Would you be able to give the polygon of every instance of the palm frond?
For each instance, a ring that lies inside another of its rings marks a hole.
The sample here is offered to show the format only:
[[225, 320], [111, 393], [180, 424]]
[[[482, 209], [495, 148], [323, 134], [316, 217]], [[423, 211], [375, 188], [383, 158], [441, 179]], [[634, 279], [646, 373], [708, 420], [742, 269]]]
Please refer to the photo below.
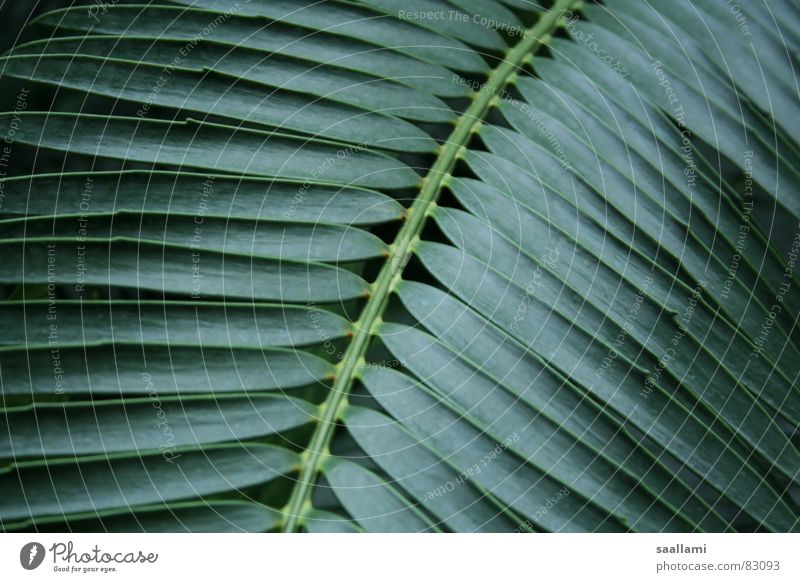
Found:
[[[0, 58], [3, 81], [26, 87], [19, 108], [0, 115], [17, 160], [30, 155], [30, 168], [0, 179], [0, 282], [14, 292], [0, 306], [0, 342], [0, 522], [4, 530], [213, 531], [797, 531], [799, 522], [800, 335], [796, 325], [800, 161], [800, 94], [794, 73], [800, 42], [800, 8], [782, 0], [743, 5], [747, 31], [724, 4], [706, 0], [667, 2], [556, 0], [545, 8], [524, 0], [249, 0], [177, 0], [168, 5], [105, 5], [101, 14], [82, 5], [46, 13], [34, 21], [38, 36]], [[52, 98], [51, 108], [27, 107], [29, 90]]]

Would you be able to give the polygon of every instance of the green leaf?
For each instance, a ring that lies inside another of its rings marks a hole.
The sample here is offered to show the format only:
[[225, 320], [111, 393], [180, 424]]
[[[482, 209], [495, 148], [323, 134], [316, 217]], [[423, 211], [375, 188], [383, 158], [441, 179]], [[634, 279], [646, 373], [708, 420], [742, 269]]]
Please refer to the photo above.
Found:
[[[172, 0], [176, 3], [218, 11], [226, 11], [247, 16], [265, 17], [272, 20], [295, 25], [314, 30], [320, 30], [366, 42], [414, 56], [428, 62], [459, 70], [481, 72], [486, 68], [484, 61], [464, 44], [452, 38], [409, 22], [383, 16], [377, 12], [363, 9], [352, 3], [338, 0], [334, 0], [320, 4], [310, 5], [304, 0], [282, 0], [278, 2], [267, 0], [253, 0], [233, 10], [225, 0]], [[494, 38], [490, 48], [503, 49], [499, 37], [493, 37], [486, 30], [482, 36]], [[477, 40], [473, 31], [472, 43]], [[441, 32], [441, 25], [435, 28]]]
[[[185, 246], [142, 242], [125, 238], [77, 240], [72, 237], [26, 239], [0, 242], [0, 250], [10, 254], [11, 259], [0, 266], [0, 283], [53, 284], [69, 285], [79, 292], [90, 286], [138, 288], [165, 293], [180, 293], [194, 298], [221, 297], [232, 299], [285, 300], [292, 302], [328, 302], [365, 296], [368, 284], [350, 272], [321, 264], [309, 264], [272, 258], [254, 258], [247, 255], [200, 250]], [[332, 280], [338, 282], [333, 289], [327, 283]]]
[[177, 533], [198, 532], [218, 533], [225, 532], [262, 532], [275, 528], [279, 522], [280, 516], [276, 510], [248, 502], [224, 501], [211, 501], [207, 502], [179, 502], [168, 505], [136, 507], [126, 511], [109, 512], [105, 511], [90, 512], [83, 514], [73, 514], [66, 519], [59, 517], [46, 517], [10, 524], [7, 528], [12, 531], [33, 526], [37, 532], [50, 531], [62, 531], [69, 528], [75, 531], [129, 532], [144, 533], [173, 532]]
[[[63, 33], [67, 31], [130, 37], [142, 37], [154, 40], [171, 39], [182, 41], [180, 56], [192, 52], [196, 44], [213, 42], [224, 44], [228, 48], [250, 48], [263, 51], [265, 59], [275, 54], [306, 59], [314, 63], [330, 64], [381, 78], [393, 79], [400, 83], [446, 97], [465, 96], [469, 91], [466, 86], [453, 83], [453, 74], [445, 67], [423, 61], [390, 49], [381, 49], [374, 44], [333, 34], [328, 30], [316, 30], [310, 35], [309, 30], [281, 22], [242, 17], [231, 12], [223, 14], [176, 6], [140, 5], [107, 5], [102, 19], [92, 18], [85, 7], [73, 7], [46, 13], [34, 20], [34, 24], [47, 26]], [[370, 20], [363, 28], [375, 27]]]
[[[7, 468], [0, 474], [4, 495], [0, 503], [0, 519], [15, 521], [43, 515], [56, 516], [173, 501], [238, 489], [272, 480], [292, 470], [297, 462], [297, 456], [283, 448], [269, 445], [248, 444], [244, 446], [215, 446], [197, 450], [175, 449], [169, 455], [160, 453], [127, 455], [108, 455], [59, 459], [51, 459], [46, 463], [18, 463]], [[54, 471], [58, 475], [57, 479], [50, 478]]]
[[[431, 479], [430, 494], [435, 496], [441, 486], [444, 498], [470, 495], [469, 489], [480, 488], [488, 500], [499, 502], [541, 527], [596, 530], [602, 527], [619, 532], [623, 527], [589, 500], [571, 494], [541, 521], [535, 519], [543, 495], [550, 496], [563, 489], [563, 484], [505, 451], [502, 444], [514, 440], [514, 432], [504, 432], [501, 437], [483, 432], [462, 417], [420, 390], [414, 390], [415, 381], [397, 372], [379, 369], [367, 371], [364, 375], [367, 388], [391, 414], [413, 431], [412, 438], [419, 443], [413, 450], [397, 436], [398, 431], [389, 418], [368, 410], [359, 410], [357, 414], [348, 413], [350, 430], [370, 431], [370, 440], [364, 438], [361, 443], [377, 462], [384, 463], [387, 470], [407, 455], [415, 461], [404, 466], [416, 479], [428, 472], [429, 467], [442, 466], [445, 459], [453, 468], [446, 480]], [[429, 461], [411, 456], [424, 446], [432, 448], [435, 453]], [[518, 523], [508, 522], [506, 532], [522, 525], [521, 519]], [[380, 437], [387, 431], [395, 433], [392, 438]], [[459, 478], [465, 474], [469, 480], [462, 483]]]
[[164, 450], [259, 437], [288, 430], [312, 421], [316, 412], [312, 406], [300, 399], [273, 395], [256, 394], [245, 396], [236, 395], [160, 397], [155, 390], [147, 398], [118, 401], [52, 403], [5, 410], [0, 426], [3, 430], [0, 442], [0, 456], [19, 458], [36, 456], [49, 457], [61, 455], [107, 454], [140, 450]]
[[132, 211], [191, 213], [200, 219], [205, 217], [244, 218], [266, 220], [289, 220], [351, 224], [366, 224], [397, 220], [403, 215], [402, 206], [387, 196], [375, 191], [347, 186], [336, 187], [320, 184], [316, 181], [296, 182], [260, 178], [176, 172], [130, 170], [132, 171], [49, 174], [16, 177], [4, 180], [4, 212], [15, 215], [38, 215], [91, 214], [118, 211]]
[[365, 531], [370, 532], [421, 532], [434, 530], [434, 525], [410, 505], [393, 486], [385, 483], [376, 475], [356, 464], [337, 459], [326, 465], [324, 474], [343, 505]]
[[[184, 346], [243, 348], [258, 346], [263, 348], [311, 345], [326, 339], [340, 338], [352, 333], [352, 326], [342, 318], [326, 310], [298, 306], [284, 305], [174, 301], [78, 301], [49, 300], [0, 303], [0, 321], [7, 332], [0, 337], [0, 345], [10, 346], [28, 343], [64, 347], [109, 342], [164, 345], [170, 342]], [[51, 325], [56, 322], [57, 334], [53, 337]], [[92, 326], [84, 325], [91, 320]]]
[[[374, 411], [358, 408], [349, 408], [345, 415], [345, 421], [350, 432], [359, 444], [392, 479], [410, 495], [413, 500], [455, 531], [511, 531], [516, 525], [513, 519], [503, 514], [502, 507], [485, 491], [480, 488], [456, 483], [459, 473], [447, 455], [432, 449], [432, 443], [428, 443], [417, 434], [409, 434], [409, 430], [396, 426], [390, 419]], [[389, 389], [390, 382], [370, 383], [378, 371], [370, 369], [365, 371], [364, 378], [367, 389], [392, 413], [392, 408], [377, 395], [378, 385]]]
[[[69, 55], [40, 56], [17, 56], [0, 59], [0, 66], [8, 76], [74, 89], [83, 93], [132, 102], [140, 107], [136, 115], [146, 119], [152, 107], [165, 107], [191, 114], [223, 118], [235, 124], [250, 123], [269, 126], [281, 131], [294, 130], [318, 137], [351, 142], [395, 150], [429, 152], [436, 146], [430, 137], [411, 123], [361, 109], [278, 89], [266, 94], [261, 86], [231, 76], [171, 66], [167, 68], [134, 61]], [[186, 86], [193, 88], [187, 95]]]
[[[91, 36], [48, 39], [45, 43], [36, 41], [16, 46], [12, 55], [35, 55], [42, 58], [51, 55], [84, 55], [154, 64], [164, 67], [174, 64], [175, 55], [180, 55], [180, 68], [201, 71], [212, 71], [286, 91], [294, 91], [389, 115], [420, 121], [441, 122], [452, 120], [455, 115], [446, 103], [424, 91], [411, 88], [396, 81], [339, 66], [336, 61], [331, 64], [317, 64], [304, 54], [302, 58], [272, 54], [241, 46], [226, 46], [220, 43], [201, 41], [190, 51], [186, 50], [186, 41], [173, 38], [159, 38]], [[126, 82], [126, 88], [133, 89], [130, 82]]]
[[137, 213], [124, 211], [111, 214], [94, 214], [90, 220], [83, 220], [80, 214], [5, 221], [0, 224], [0, 239], [44, 238], [49, 237], [65, 238], [75, 234], [77, 223], [79, 235], [86, 239], [126, 238], [156, 243], [167, 243], [176, 247], [213, 251], [292, 260], [331, 261], [354, 261], [387, 254], [387, 246], [378, 238], [363, 230], [321, 223], [274, 222], [180, 214]]
[[[418, 180], [418, 175], [402, 163], [380, 154], [364, 151], [359, 145], [351, 146], [308, 140], [282, 134], [245, 129], [194, 120], [183, 122], [152, 121], [135, 118], [88, 115], [21, 113], [23, 121], [15, 137], [19, 142], [65, 152], [133, 161], [172, 165], [217, 171], [308, 180], [323, 176], [324, 181], [349, 185], [404, 187], [413, 186]], [[0, 123], [9, 123], [10, 115], [0, 115]], [[226, 147], [221, 151], [216, 148], [222, 142]]]
[[124, 394], [144, 396], [154, 393], [158, 395], [174, 394], [244, 392], [293, 388], [328, 379], [333, 373], [334, 367], [317, 356], [301, 351], [260, 348], [207, 348], [165, 344], [86, 345], [61, 349], [44, 345], [21, 349], [17, 347], [0, 349], [0, 365], [4, 395], [32, 395], [93, 394], [119, 396]]

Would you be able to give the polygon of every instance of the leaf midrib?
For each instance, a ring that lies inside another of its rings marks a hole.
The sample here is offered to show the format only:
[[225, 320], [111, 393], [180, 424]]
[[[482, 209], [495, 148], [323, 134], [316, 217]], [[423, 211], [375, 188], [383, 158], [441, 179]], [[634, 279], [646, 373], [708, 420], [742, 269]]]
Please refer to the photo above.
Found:
[[329, 447], [339, 416], [346, 405], [349, 393], [363, 363], [370, 339], [378, 325], [394, 287], [400, 279], [405, 266], [448, 177], [455, 166], [463, 149], [467, 147], [472, 137], [493, 105], [502, 98], [503, 91], [519, 70], [547, 40], [555, 28], [562, 13], [580, 3], [580, 0], [556, 0], [552, 8], [522, 35], [522, 40], [509, 50], [499, 66], [492, 70], [486, 82], [473, 97], [473, 101], [459, 118], [453, 131], [440, 148], [435, 162], [423, 180], [420, 193], [408, 210], [407, 219], [390, 248], [391, 254], [372, 286], [370, 296], [359, 319], [355, 324], [354, 335], [340, 363], [329, 395], [321, 407], [321, 414], [307, 449], [301, 456], [302, 466], [288, 503], [283, 511], [282, 532], [297, 531], [305, 513], [311, 506], [310, 499], [321, 465], [329, 455]]

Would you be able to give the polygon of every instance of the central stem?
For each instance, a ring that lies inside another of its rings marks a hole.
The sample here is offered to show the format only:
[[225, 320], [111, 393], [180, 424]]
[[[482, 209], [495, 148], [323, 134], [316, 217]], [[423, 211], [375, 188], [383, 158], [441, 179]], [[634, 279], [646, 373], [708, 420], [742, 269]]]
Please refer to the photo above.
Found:
[[459, 119], [452, 133], [440, 148], [439, 155], [423, 181], [420, 193], [408, 210], [408, 219], [399, 232], [391, 248], [392, 253], [372, 286], [372, 292], [360, 317], [353, 337], [338, 368], [331, 392], [322, 407], [321, 416], [308, 448], [302, 456], [303, 464], [289, 501], [284, 510], [283, 532], [297, 531], [303, 516], [311, 506], [310, 496], [322, 462], [329, 454], [329, 447], [337, 422], [365, 356], [375, 325], [379, 323], [394, 286], [413, 251], [413, 244], [422, 231], [430, 208], [437, 203], [445, 178], [452, 172], [460, 153], [469, 143], [472, 135], [479, 127], [495, 100], [499, 99], [504, 88], [520, 68], [546, 40], [555, 27], [561, 14], [576, 4], [576, 0], [557, 0], [551, 10], [541, 16], [536, 25], [526, 31], [521, 41], [508, 52], [506, 58], [492, 71], [483, 87], [475, 94], [472, 102]]

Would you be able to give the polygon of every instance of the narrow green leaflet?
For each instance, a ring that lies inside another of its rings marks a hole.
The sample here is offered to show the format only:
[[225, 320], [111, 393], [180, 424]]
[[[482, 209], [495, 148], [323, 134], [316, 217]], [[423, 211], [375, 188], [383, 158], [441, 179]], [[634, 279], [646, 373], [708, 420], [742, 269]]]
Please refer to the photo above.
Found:
[[272, 54], [241, 46], [229, 46], [214, 42], [201, 42], [190, 51], [186, 50], [186, 41], [173, 38], [160, 38], [91, 36], [48, 39], [46, 42], [36, 41], [16, 46], [12, 55], [35, 55], [39, 57], [54, 55], [85, 55], [161, 65], [162, 69], [174, 64], [175, 55], [180, 55], [180, 65], [182, 69], [214, 71], [244, 80], [256, 82], [273, 88], [300, 92], [376, 112], [419, 121], [441, 122], [453, 119], [455, 115], [444, 101], [426, 92], [408, 87], [393, 80], [344, 68], [340, 66], [315, 63], [309, 60]]
[[[88, 239], [82, 242], [69, 238], [38, 238], [0, 242], [0, 250], [9, 253], [11, 259], [0, 266], [0, 282], [11, 284], [20, 283], [46, 285], [51, 283], [71, 286], [80, 293], [88, 286], [138, 288], [165, 293], [180, 293], [196, 298], [217, 298], [269, 300], [303, 303], [314, 302], [331, 302], [363, 296], [367, 293], [367, 284], [353, 273], [325, 265], [200, 250], [184, 246], [139, 242], [134, 239], [116, 238], [106, 240]], [[63, 268], [53, 267], [55, 259]], [[332, 280], [338, 283], [332, 288], [328, 283]]]
[[343, 505], [365, 531], [370, 532], [422, 532], [434, 530], [433, 524], [403, 498], [401, 493], [390, 485], [385, 483], [375, 474], [357, 464], [340, 460], [332, 460], [325, 469], [325, 476]]
[[316, 413], [313, 407], [303, 400], [281, 396], [257, 394], [246, 396], [226, 395], [210, 398], [205, 396], [161, 397], [154, 391], [146, 398], [121, 401], [82, 402], [76, 401], [65, 405], [49, 404], [6, 410], [0, 425], [3, 437], [0, 441], [0, 457], [22, 458], [35, 456], [52, 457], [60, 455], [114, 453], [141, 450], [173, 450], [178, 447], [200, 445], [259, 437], [288, 430], [312, 421]]
[[[163, 82], [164, 67], [132, 61], [91, 57], [61, 56], [13, 56], [0, 61], [0, 66], [8, 76], [51, 84], [109, 98], [134, 102], [142, 107], [140, 117], [146, 117], [151, 107], [166, 107], [205, 117], [224, 117], [232, 123], [252, 123], [274, 127], [281, 131], [293, 130], [320, 137], [403, 151], [432, 151], [436, 145], [424, 132], [410, 123], [360, 109], [280, 90], [265, 94], [261, 86], [231, 77], [176, 67], [170, 69], [168, 82]], [[187, 95], [185, 87], [192, 87]]]
[[[383, 15], [379, 12], [363, 9], [353, 3], [337, 0], [311, 4], [303, 0], [252, 0], [246, 4], [242, 4], [240, 10], [231, 10], [229, 3], [224, 0], [172, 0], [176, 3], [218, 11], [229, 10], [241, 15], [265, 17], [275, 21], [292, 24], [313, 30], [320, 30], [366, 42], [420, 58], [425, 61], [458, 70], [477, 72], [485, 72], [486, 66], [482, 58], [465, 44], [445, 35], [440, 22], [434, 31], [414, 23]], [[504, 46], [499, 36], [484, 28], [481, 35], [493, 49], [502, 50]], [[471, 42], [478, 43], [482, 39], [474, 39], [474, 33]]]
[[163, 39], [172, 39], [183, 41], [178, 53], [172, 58], [183, 57], [196, 46], [214, 42], [225, 44], [229, 49], [246, 47], [263, 51], [265, 59], [274, 53], [306, 59], [315, 63], [330, 64], [382, 78], [393, 79], [400, 83], [446, 97], [465, 96], [470, 91], [466, 86], [452, 83], [453, 74], [445, 67], [425, 62], [389, 49], [382, 49], [373, 44], [320, 31], [310, 34], [308, 29], [291, 26], [286, 23], [242, 17], [232, 13], [218, 13], [176, 6], [115, 4], [107, 6], [102, 19], [94, 19], [89, 16], [86, 7], [75, 7], [46, 13], [34, 20], [34, 24], [47, 26], [63, 32], [80, 32], [107, 35], [123, 35], [127, 37], [147, 37], [152, 42]]
[[[307, 180], [324, 173], [324, 181], [345, 185], [407, 187], [415, 185], [420, 177], [415, 172], [400, 162], [384, 155], [367, 151], [360, 145], [340, 145], [318, 142], [287, 135], [192, 120], [175, 122], [147, 120], [136, 118], [88, 115], [23, 113], [20, 129], [16, 134], [18, 142], [64, 152], [156, 164], [202, 169], [212, 172], [240, 173]], [[0, 124], [9, 123], [10, 115], [0, 115]]]
[[20, 463], [7, 467], [0, 474], [4, 495], [0, 503], [0, 517], [5, 521], [48, 515], [54, 516], [174, 501], [238, 489], [269, 481], [291, 471], [297, 462], [297, 456], [283, 448], [267, 445], [250, 444], [245, 446], [228, 445], [207, 447], [202, 450], [174, 449], [169, 457], [157, 452], [147, 455], [110, 455], [70, 458], [34, 463]]
[[169, 214], [122, 212], [113, 214], [97, 214], [85, 222], [82, 215], [63, 215], [57, 218], [46, 217], [22, 220], [11, 220], [0, 223], [0, 240], [55, 237], [66, 238], [77, 233], [84, 239], [128, 238], [156, 243], [160, 242], [200, 251], [205, 250], [293, 260], [318, 261], [353, 261], [387, 254], [387, 247], [380, 239], [363, 230], [321, 223], [306, 223], [234, 219], [173, 213]]
[[333, 365], [307, 352], [276, 349], [242, 349], [189, 347], [152, 344], [138, 346], [134, 344], [108, 345], [99, 344], [60, 349], [33, 345], [27, 350], [14, 347], [0, 349], [3, 391], [5, 395], [35, 395], [92, 394], [116, 396], [127, 394], [143, 396], [176, 394], [242, 392], [286, 389], [323, 381], [334, 373]]
[[402, 206], [393, 199], [376, 191], [348, 186], [337, 187], [320, 184], [318, 180], [299, 182], [262, 178], [183, 172], [129, 170], [120, 172], [80, 172], [60, 174], [42, 174], [10, 178], [4, 181], [4, 211], [13, 215], [52, 215], [75, 214], [86, 215], [117, 211], [171, 212], [193, 214], [199, 221], [206, 217], [243, 218], [266, 220], [294, 220], [314, 223], [323, 222], [350, 224], [369, 224], [401, 219], [404, 212]]
[[166, 505], [143, 506], [123, 511], [97, 511], [71, 515], [66, 518], [58, 516], [37, 518], [9, 524], [5, 526], [11, 532], [34, 525], [38, 532], [60, 532], [69, 528], [73, 531], [85, 531], [149, 533], [188, 533], [192, 532], [225, 533], [263, 532], [271, 530], [279, 524], [280, 515], [277, 510], [250, 502], [228, 501], [211, 501], [207, 502], [179, 502]]
[[[177, 301], [113, 301], [57, 300], [44, 299], [39, 301], [15, 302], [8, 301], [0, 304], [0, 324], [7, 332], [0, 337], [0, 345], [9, 346], [27, 343], [31, 345], [78, 346], [106, 342], [166, 345], [170, 341], [185, 346], [244, 348], [255, 346], [268, 347], [302, 346], [318, 343], [324, 338], [340, 338], [352, 333], [352, 326], [344, 319], [326, 310], [303, 306]], [[53, 321], [57, 321], [57, 338], [51, 335]]]

